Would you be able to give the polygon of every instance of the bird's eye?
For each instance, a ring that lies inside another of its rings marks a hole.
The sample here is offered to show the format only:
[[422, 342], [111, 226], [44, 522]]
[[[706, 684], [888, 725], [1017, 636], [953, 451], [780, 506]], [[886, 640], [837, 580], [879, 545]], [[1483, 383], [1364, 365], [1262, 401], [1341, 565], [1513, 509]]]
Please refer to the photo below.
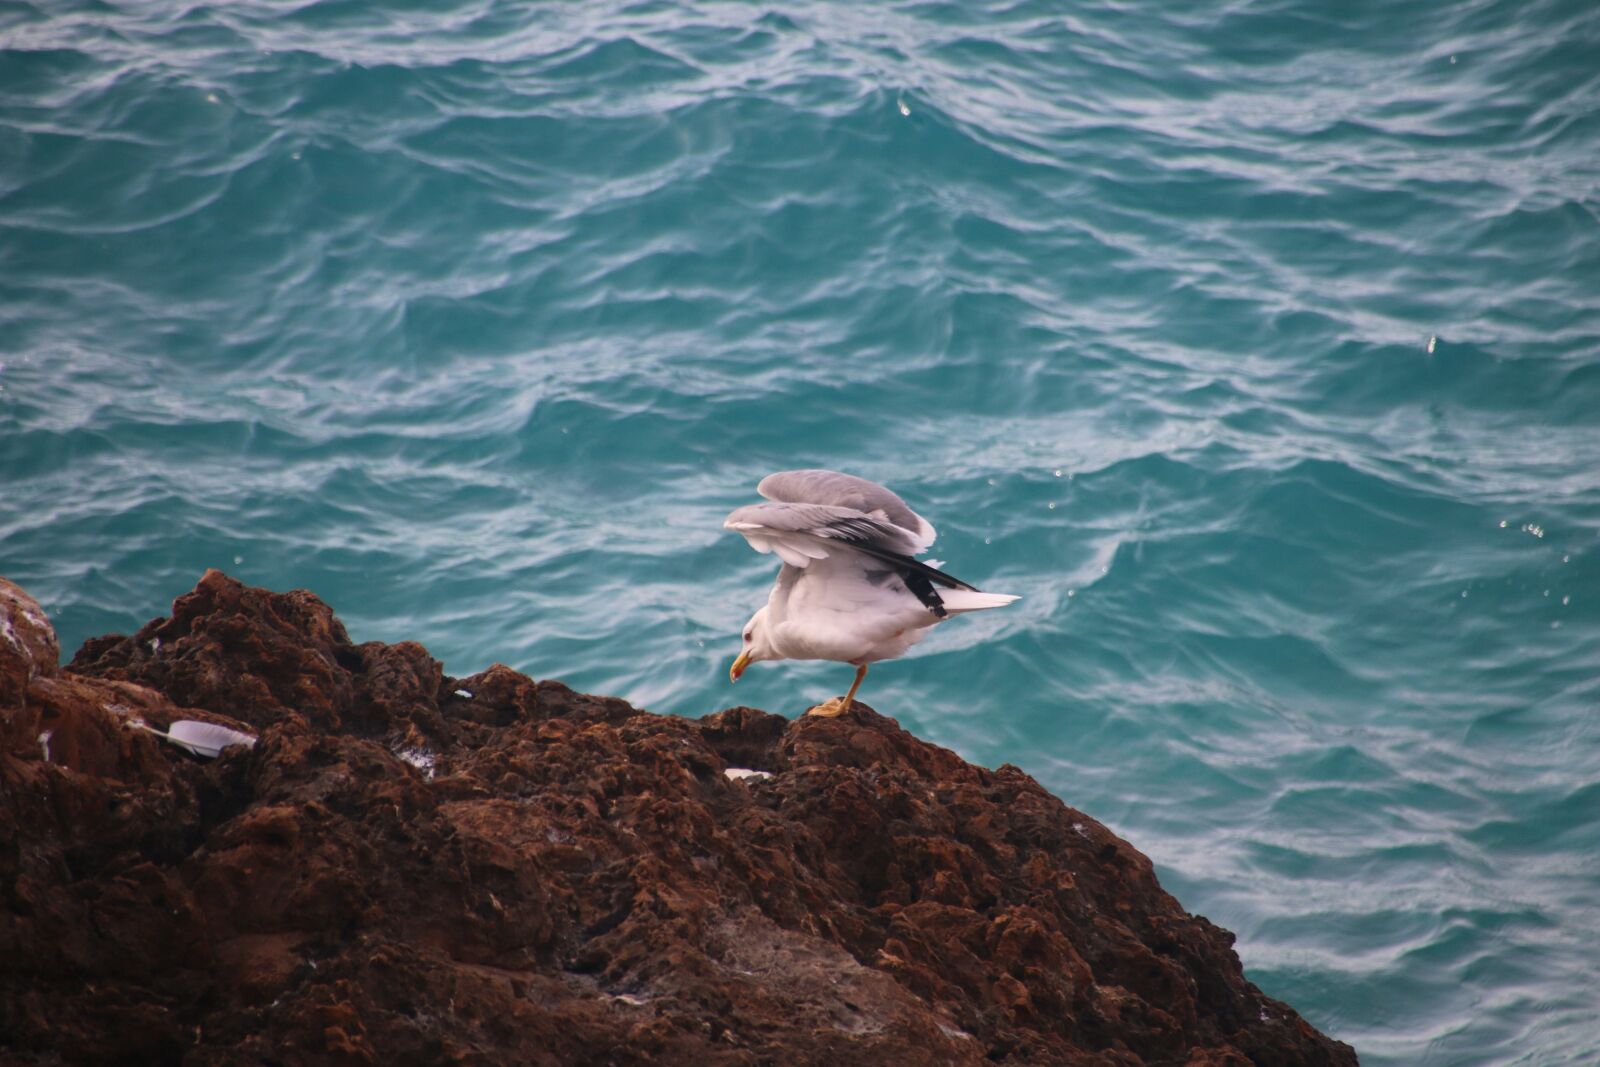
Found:
[[743, 638], [746, 642], [751, 641], [753, 636], [753, 631], [748, 631], [744, 633]]

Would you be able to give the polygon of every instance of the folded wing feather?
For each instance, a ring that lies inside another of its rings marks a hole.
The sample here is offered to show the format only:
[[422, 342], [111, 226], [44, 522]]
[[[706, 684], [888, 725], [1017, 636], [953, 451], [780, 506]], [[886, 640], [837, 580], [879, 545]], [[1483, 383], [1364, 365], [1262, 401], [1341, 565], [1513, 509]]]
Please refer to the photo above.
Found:
[[725, 521], [725, 528], [741, 533], [760, 552], [774, 552], [785, 562], [802, 570], [814, 559], [828, 558], [837, 547], [887, 562], [910, 577], [948, 588], [973, 589], [969, 584], [910, 557], [918, 549], [919, 539], [902, 527], [870, 517], [854, 509], [835, 505], [776, 503], [750, 505], [734, 510]]
[[780, 472], [763, 477], [756, 491], [768, 499], [781, 503], [823, 505], [846, 509], [888, 525], [903, 533], [906, 541], [905, 553], [914, 555], [926, 550], [935, 541], [936, 533], [931, 524], [913, 510], [893, 491], [865, 479], [829, 470], [812, 469]]

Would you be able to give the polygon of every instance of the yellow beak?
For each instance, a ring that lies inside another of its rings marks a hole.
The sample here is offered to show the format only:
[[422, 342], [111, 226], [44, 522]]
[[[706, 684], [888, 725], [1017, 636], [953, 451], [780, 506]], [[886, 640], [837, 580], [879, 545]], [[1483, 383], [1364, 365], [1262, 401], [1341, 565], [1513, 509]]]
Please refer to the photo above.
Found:
[[730, 668], [729, 674], [731, 682], [736, 682], [748, 666], [751, 661], [750, 655], [748, 651], [743, 651], [732, 664]]

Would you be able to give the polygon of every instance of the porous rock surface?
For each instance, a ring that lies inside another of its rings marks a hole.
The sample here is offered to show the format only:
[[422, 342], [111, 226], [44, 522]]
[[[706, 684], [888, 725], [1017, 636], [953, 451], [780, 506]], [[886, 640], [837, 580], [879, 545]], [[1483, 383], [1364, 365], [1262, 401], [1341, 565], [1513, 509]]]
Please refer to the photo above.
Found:
[[[353, 644], [329, 608], [308, 592], [270, 593], [213, 572], [135, 636], [92, 640], [61, 670], [39, 605], [7, 582], [0, 597], [0, 883], [7, 895], [0, 961], [0, 1063], [691, 1065], [1020, 1064], [1352, 1065], [1355, 1055], [1245, 980], [1229, 934], [1183, 908], [1160, 888], [1144, 855], [1013, 768], [977, 768], [860, 705], [838, 719], [780, 717], [740, 706], [698, 720], [658, 715], [495, 666], [469, 679], [450, 679], [419, 644]], [[138, 727], [201, 718], [259, 734], [257, 745], [200, 761]]]

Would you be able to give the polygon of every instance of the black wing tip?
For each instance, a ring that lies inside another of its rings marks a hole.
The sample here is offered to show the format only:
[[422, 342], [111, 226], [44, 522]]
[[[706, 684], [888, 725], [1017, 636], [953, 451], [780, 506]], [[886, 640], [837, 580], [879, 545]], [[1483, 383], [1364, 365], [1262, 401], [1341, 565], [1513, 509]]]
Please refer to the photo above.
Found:
[[941, 585], [946, 587], [977, 591], [973, 586], [909, 557], [879, 549], [869, 545], [854, 545], [853, 547], [867, 555], [894, 566], [909, 590], [938, 618], [943, 619], [949, 615], [934, 585]]
[[948, 617], [948, 611], [933, 584], [927, 576], [913, 571], [908, 571], [901, 576], [906, 586], [935, 617], [941, 619]]
[[977, 588], [962, 580], [914, 559], [905, 556], [906, 563], [936, 583], [950, 588], [961, 589], [977, 592]]

